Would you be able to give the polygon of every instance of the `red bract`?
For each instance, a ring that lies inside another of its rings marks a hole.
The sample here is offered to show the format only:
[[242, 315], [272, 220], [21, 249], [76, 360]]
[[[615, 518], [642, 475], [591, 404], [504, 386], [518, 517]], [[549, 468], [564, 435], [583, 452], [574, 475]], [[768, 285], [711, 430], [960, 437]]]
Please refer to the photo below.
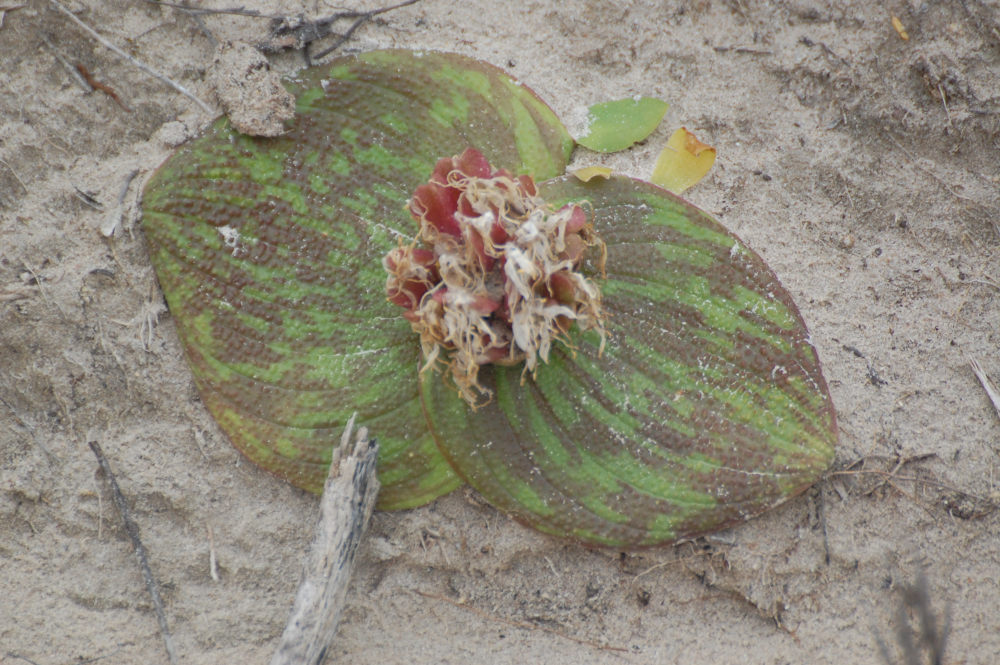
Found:
[[491, 167], [485, 157], [475, 149], [468, 149], [457, 157], [443, 158], [438, 161], [429, 182], [418, 187], [413, 196], [410, 204], [411, 212], [420, 220], [425, 220], [440, 232], [459, 237], [461, 232], [455, 214], [458, 209], [460, 190], [450, 185], [448, 180], [452, 173], [461, 174], [465, 177], [488, 178], [491, 174]]
[[596, 237], [581, 206], [571, 204], [555, 210], [539, 198], [531, 176], [514, 176], [505, 170], [493, 170], [483, 154], [470, 147], [459, 156], [438, 160], [429, 182], [417, 187], [408, 207], [420, 228], [415, 242], [389, 252], [382, 263], [389, 274], [386, 287], [389, 300], [407, 309], [404, 316], [420, 336], [427, 369], [441, 360], [450, 370], [460, 394], [474, 407], [490, 394], [477, 380], [479, 366], [492, 363], [509, 364], [524, 362], [526, 371], [536, 371], [538, 358], [547, 362], [552, 341], [563, 339], [574, 321], [583, 329], [595, 328], [604, 336], [599, 288], [576, 270], [588, 247], [598, 246], [603, 258], [603, 243]]

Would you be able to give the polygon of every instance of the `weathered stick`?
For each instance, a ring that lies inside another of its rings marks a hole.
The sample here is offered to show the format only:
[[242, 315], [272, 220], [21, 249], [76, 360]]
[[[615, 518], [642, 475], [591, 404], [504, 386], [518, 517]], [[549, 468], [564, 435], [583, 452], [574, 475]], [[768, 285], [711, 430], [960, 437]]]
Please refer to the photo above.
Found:
[[270, 665], [320, 665], [333, 641], [342, 610], [357, 548], [369, 521], [380, 486], [375, 474], [378, 445], [374, 439], [368, 439], [367, 429], [363, 427], [358, 431], [355, 444], [351, 446], [351, 437], [354, 421], [353, 415], [345, 429], [339, 446], [335, 451], [321, 500], [319, 520], [290, 617]]

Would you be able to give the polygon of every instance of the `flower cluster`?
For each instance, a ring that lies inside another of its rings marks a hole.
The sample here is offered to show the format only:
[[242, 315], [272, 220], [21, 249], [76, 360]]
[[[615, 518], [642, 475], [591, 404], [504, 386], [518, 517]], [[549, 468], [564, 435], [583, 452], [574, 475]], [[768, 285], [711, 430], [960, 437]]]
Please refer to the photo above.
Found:
[[505, 170], [494, 170], [482, 153], [470, 147], [458, 156], [439, 160], [429, 182], [417, 187], [408, 208], [420, 227], [414, 243], [394, 249], [382, 260], [388, 275], [386, 290], [390, 301], [405, 308], [404, 315], [420, 338], [426, 362], [422, 371], [442, 362], [449, 368], [460, 394], [475, 407], [492, 396], [477, 380], [480, 365], [525, 363], [525, 372], [536, 372], [539, 359], [547, 363], [553, 341], [559, 340], [568, 345], [567, 333], [574, 322], [583, 329], [596, 329], [605, 338], [600, 291], [595, 283], [577, 271], [587, 248], [598, 247], [603, 271], [604, 245], [588, 223], [583, 208], [571, 203], [555, 210], [539, 197], [532, 177], [525, 175], [514, 176]]

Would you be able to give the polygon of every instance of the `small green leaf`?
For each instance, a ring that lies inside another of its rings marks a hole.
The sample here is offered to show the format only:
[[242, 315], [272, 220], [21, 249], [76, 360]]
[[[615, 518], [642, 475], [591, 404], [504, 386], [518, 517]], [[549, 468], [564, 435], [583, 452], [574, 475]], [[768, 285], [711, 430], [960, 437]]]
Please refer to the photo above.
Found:
[[590, 107], [588, 115], [588, 125], [585, 135], [577, 139], [577, 143], [596, 152], [613, 152], [623, 150], [647, 137], [657, 128], [668, 108], [668, 104], [658, 99], [647, 97], [640, 97], [600, 103]]

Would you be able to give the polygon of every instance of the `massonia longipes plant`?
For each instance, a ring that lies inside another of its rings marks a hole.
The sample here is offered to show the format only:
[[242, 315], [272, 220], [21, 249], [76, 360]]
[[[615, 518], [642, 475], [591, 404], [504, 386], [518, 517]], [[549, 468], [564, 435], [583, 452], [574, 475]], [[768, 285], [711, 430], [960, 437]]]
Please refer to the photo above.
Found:
[[533, 92], [492, 66], [459, 55], [394, 50], [368, 53], [304, 71], [287, 84], [297, 98], [297, 115], [283, 137], [260, 139], [237, 134], [224, 119], [169, 159], [145, 187], [143, 224], [151, 256], [204, 402], [236, 447], [254, 462], [305, 490], [321, 492], [334, 444], [352, 412], [379, 438], [380, 509], [419, 507], [467, 482], [499, 509], [543, 531], [595, 544], [628, 547], [665, 543], [722, 528], [774, 506], [814, 483], [830, 463], [837, 437], [834, 410], [808, 332], [792, 299], [760, 257], [708, 215], [661, 188], [621, 175], [584, 181], [564, 173], [575, 144], [558, 118]]

